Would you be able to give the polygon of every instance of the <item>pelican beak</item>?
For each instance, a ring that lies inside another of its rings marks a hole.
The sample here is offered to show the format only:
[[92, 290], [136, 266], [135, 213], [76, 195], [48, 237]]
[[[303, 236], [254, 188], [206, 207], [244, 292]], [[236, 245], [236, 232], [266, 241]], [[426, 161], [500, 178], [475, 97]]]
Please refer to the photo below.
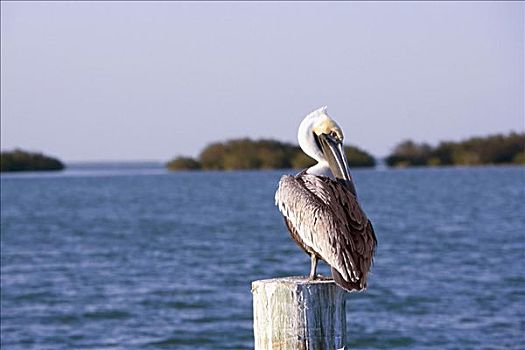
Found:
[[334, 177], [345, 180], [352, 183], [352, 180], [349, 173], [347, 161], [342, 142], [341, 140], [335, 138], [328, 134], [322, 133], [318, 137], [321, 148], [325, 157], [334, 176]]

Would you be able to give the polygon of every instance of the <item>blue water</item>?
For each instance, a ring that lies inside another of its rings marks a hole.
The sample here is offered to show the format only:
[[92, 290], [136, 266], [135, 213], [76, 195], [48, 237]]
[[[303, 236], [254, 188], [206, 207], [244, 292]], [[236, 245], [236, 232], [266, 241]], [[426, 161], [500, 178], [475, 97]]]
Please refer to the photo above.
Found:
[[[162, 169], [75, 169], [61, 173], [1, 175], [1, 349], [253, 349], [251, 280], [305, 274], [309, 271], [309, 259], [292, 241], [272, 200], [277, 182], [283, 171], [239, 172], [168, 173]], [[525, 167], [491, 167], [390, 170], [357, 170], [353, 172], [363, 207], [373, 221], [380, 242], [367, 292], [349, 294], [347, 302], [348, 345], [353, 349], [525, 349]]]

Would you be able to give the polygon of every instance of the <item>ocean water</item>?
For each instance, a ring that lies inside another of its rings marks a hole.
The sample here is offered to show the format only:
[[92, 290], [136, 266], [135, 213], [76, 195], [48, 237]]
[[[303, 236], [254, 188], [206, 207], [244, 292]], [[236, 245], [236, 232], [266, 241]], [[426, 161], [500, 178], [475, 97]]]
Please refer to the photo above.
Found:
[[[162, 169], [91, 169], [81, 168], [58, 173], [29, 173], [1, 175], [1, 349], [253, 349], [251, 280], [308, 274], [310, 260], [292, 241], [273, 202], [274, 191], [281, 175], [291, 171], [169, 173]], [[482, 167], [478, 168], [438, 168], [394, 170], [353, 170], [362, 205], [374, 224], [379, 244], [367, 292], [349, 294], [347, 300], [348, 345], [352, 349], [525, 349], [525, 167]]]

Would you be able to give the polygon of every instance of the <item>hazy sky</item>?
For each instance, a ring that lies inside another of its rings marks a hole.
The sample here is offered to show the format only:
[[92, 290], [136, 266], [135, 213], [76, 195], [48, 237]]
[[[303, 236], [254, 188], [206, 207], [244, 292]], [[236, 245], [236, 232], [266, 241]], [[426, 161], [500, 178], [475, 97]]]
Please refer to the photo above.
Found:
[[306, 3], [56, 2], [17, 2], [1, 2], [1, 149], [21, 148], [46, 152], [67, 161], [88, 160], [166, 160], [176, 155], [197, 155], [207, 143], [236, 137], [269, 138], [295, 142], [298, 124], [308, 112], [324, 104], [345, 131], [347, 142], [360, 146], [377, 156], [386, 155], [396, 143], [405, 138], [434, 143], [446, 139], [458, 140], [470, 136], [524, 129], [524, 2], [498, 3], [414, 3]]

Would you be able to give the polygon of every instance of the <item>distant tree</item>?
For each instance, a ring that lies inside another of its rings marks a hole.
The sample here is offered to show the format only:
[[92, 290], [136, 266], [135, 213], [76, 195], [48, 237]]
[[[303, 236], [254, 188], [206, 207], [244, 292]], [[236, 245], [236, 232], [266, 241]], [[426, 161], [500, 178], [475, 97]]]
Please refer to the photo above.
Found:
[[365, 151], [357, 147], [353, 146], [345, 146], [345, 153], [347, 158], [348, 164], [350, 168], [355, 167], [373, 167], [377, 164], [375, 158]]
[[61, 170], [65, 168], [64, 164], [58, 159], [44, 155], [41, 153], [35, 153], [24, 151], [20, 149], [16, 149], [12, 151], [0, 152], [0, 170], [3, 172], [28, 171], [38, 171]]
[[225, 143], [225, 153], [222, 161], [224, 170], [229, 170], [256, 169], [261, 167], [261, 161], [257, 155], [257, 147], [250, 139], [239, 139], [237, 140], [231, 140]]
[[226, 151], [225, 146], [221, 143], [212, 143], [205, 148], [201, 153], [199, 157], [202, 169], [215, 170], [224, 170], [223, 163], [223, 158]]
[[197, 170], [201, 168], [201, 166], [199, 162], [192, 158], [188, 157], [178, 157], [168, 162], [166, 165], [169, 170], [177, 171], [182, 170]]
[[513, 157], [513, 163], [516, 164], [525, 164], [525, 151], [524, 151], [517, 154]]
[[428, 161], [431, 157], [431, 153], [432, 149], [428, 144], [424, 143], [419, 144], [414, 142], [410, 140], [405, 140], [399, 144], [395, 147], [393, 153], [386, 158], [385, 161], [389, 166], [416, 166], [427, 165]]
[[303, 169], [308, 168], [316, 164], [316, 161], [312, 158], [307, 155], [303, 152], [299, 150], [296, 151], [291, 161], [291, 167], [295, 169]]
[[431, 153], [432, 163], [428, 165], [450, 165], [454, 163], [453, 155], [454, 151], [457, 147], [456, 143], [448, 142], [441, 142]]

